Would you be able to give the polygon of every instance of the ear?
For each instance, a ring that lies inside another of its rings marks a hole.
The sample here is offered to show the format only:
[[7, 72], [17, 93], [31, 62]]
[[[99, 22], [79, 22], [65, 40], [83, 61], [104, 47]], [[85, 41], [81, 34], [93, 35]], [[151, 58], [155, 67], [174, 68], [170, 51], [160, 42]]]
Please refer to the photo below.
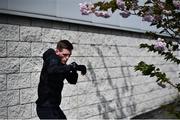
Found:
[[55, 51], [56, 54], [59, 54], [60, 51], [57, 49]]

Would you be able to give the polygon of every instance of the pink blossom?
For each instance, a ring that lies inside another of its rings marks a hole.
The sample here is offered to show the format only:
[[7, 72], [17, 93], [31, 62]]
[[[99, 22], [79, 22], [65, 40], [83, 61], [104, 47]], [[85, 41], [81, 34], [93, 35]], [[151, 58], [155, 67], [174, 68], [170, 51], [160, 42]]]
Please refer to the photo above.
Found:
[[163, 10], [165, 8], [164, 3], [164, 2], [159, 1], [158, 3], [158, 7]]
[[138, 0], [133, 0], [132, 3], [133, 1], [132, 6], [133, 11], [134, 10], [137, 10], [139, 6], [138, 4]]
[[124, 10], [126, 6], [125, 7], [125, 2], [122, 0], [116, 0], [116, 3], [119, 9]]
[[169, 10], [163, 10], [163, 12], [165, 15], [169, 15], [173, 13]]
[[154, 44], [154, 49], [160, 51], [164, 51], [166, 47], [166, 42], [165, 44], [164, 39], [158, 38], [157, 42]]
[[142, 19], [143, 21], [152, 22], [154, 19], [155, 18], [151, 15], [145, 15]]
[[108, 12], [106, 11], [95, 11], [95, 15], [98, 17], [101, 17], [108, 18], [112, 15]]
[[125, 10], [119, 14], [124, 18], [125, 18], [129, 17], [131, 13], [127, 10]]
[[154, 17], [154, 21], [158, 21], [162, 20], [162, 16], [158, 15], [155, 15]]
[[79, 4], [80, 6], [80, 10], [83, 16], [84, 15], [88, 15], [92, 13], [93, 11], [92, 10], [94, 9], [94, 5], [90, 3], [91, 4], [85, 3], [81, 3]]
[[180, 1], [178, 0], [173, 0], [173, 2], [174, 6], [178, 9], [180, 9]]

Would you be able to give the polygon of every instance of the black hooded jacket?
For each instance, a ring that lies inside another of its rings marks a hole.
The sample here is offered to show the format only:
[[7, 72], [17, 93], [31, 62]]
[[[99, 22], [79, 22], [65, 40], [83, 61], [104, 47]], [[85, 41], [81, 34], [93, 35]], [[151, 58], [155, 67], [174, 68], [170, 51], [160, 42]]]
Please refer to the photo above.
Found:
[[64, 84], [64, 79], [65, 79], [71, 84], [75, 84], [77, 83], [78, 75], [76, 71], [71, 69], [70, 65], [62, 64], [60, 60], [59, 56], [57, 56], [54, 50], [54, 49], [49, 48], [43, 55], [43, 59], [44, 61], [40, 77], [40, 81], [38, 87], [38, 98], [36, 102], [37, 105], [42, 106], [59, 106], [61, 102], [61, 94]]

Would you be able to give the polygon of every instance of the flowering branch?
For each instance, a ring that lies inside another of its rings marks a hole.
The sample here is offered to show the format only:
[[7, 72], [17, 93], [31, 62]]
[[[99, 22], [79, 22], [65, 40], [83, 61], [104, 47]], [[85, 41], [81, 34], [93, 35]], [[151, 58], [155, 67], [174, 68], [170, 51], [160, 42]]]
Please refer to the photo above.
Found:
[[[134, 15], [141, 17], [142, 17], [142, 21], [145, 21], [151, 23], [150, 26], [155, 26], [156, 28], [162, 30], [158, 33], [160, 34], [164, 34], [164, 33], [174, 39], [178, 38], [179, 40], [180, 34], [180, 0], [148, 0], [144, 1], [144, 5], [140, 4], [138, 0], [111, 0], [108, 2], [86, 3], [80, 3], [80, 10], [83, 16], [84, 15], [94, 14], [98, 17], [109, 18], [116, 11], [118, 11], [120, 16], [124, 18], [128, 18], [129, 16]], [[175, 45], [172, 41], [168, 41], [161, 38], [157, 38], [159, 35], [153, 32], [147, 32], [145, 33], [152, 36], [151, 37], [157, 39], [157, 42], [151, 45], [145, 44], [140, 44], [140, 48], [147, 48], [148, 50], [149, 51], [156, 52], [164, 57], [165, 60], [169, 60], [179, 65], [180, 63], [180, 59], [176, 58], [176, 56], [172, 53], [177, 50], [178, 50], [179, 46], [177, 42]], [[166, 87], [165, 83], [169, 84], [175, 88], [180, 92], [180, 83], [176, 84], [174, 84], [167, 78], [165, 73], [161, 72], [159, 68], [157, 68], [152, 64], [149, 65], [142, 61], [135, 66], [135, 71], [141, 71], [143, 75], [148, 75], [151, 77], [156, 77], [157, 79], [157, 84], [162, 87]], [[180, 112], [176, 110], [172, 112], [179, 118], [180, 118]]]
[[178, 44], [174, 44], [170, 41], [168, 42], [166, 41], [165, 43], [164, 39], [158, 38], [158, 41], [154, 44], [150, 45], [146, 44], [140, 44], [140, 48], [148, 48], [148, 51], [156, 52], [161, 55], [165, 57], [164, 58], [165, 60], [169, 60], [177, 64], [180, 64], [180, 59], [176, 58], [175, 54], [174, 56], [172, 52], [172, 51], [176, 51], [178, 49], [179, 45]]
[[169, 34], [170, 36], [176, 38], [174, 37], [180, 36], [180, 1], [178, 0], [146, 0], [148, 1], [144, 2], [144, 5], [140, 5], [138, 0], [110, 0], [109, 2], [105, 2], [89, 3], [80, 3], [80, 10], [82, 15], [85, 15], [94, 14], [98, 17], [100, 17], [109, 18], [114, 12], [118, 10], [119, 11], [119, 15], [124, 18], [127, 18], [132, 15], [136, 15], [142, 17], [142, 21], [144, 21], [151, 22], [151, 26], [156, 26], [158, 30], [159, 29], [161, 28], [160, 34], [165, 33]]
[[141, 71], [143, 75], [147, 76], [149, 75], [151, 77], [156, 77], [157, 79], [156, 81], [158, 85], [164, 88], [166, 87], [165, 83], [167, 83], [171, 85], [171, 86], [175, 88], [180, 92], [180, 84], [174, 84], [168, 79], [170, 78], [167, 78], [165, 73], [161, 72], [160, 73], [160, 69], [155, 67], [153, 64], [151, 64], [149, 65], [142, 61], [141, 62], [140, 61], [136, 67], [135, 65], [135, 71]]

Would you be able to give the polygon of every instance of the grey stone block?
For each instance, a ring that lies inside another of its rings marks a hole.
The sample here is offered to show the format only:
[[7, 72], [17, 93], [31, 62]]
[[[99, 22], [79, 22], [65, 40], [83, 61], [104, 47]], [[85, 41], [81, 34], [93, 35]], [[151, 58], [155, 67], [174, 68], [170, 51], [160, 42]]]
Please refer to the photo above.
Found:
[[65, 110], [64, 109], [65, 116], [66, 114], [67, 119], [77, 119], [78, 117], [78, 108], [73, 109]]
[[2, 91], [4, 92], [0, 92], [0, 107], [7, 106], [7, 91]]
[[[37, 117], [36, 104], [37, 103], [32, 103], [32, 117]], [[39, 120], [39, 119], [40, 118], [36, 119]]]
[[48, 43], [40, 42], [32, 42], [31, 45], [31, 56], [34, 57], [38, 57], [42, 58], [44, 52], [50, 48], [51, 48], [55, 49], [56, 47], [56, 43], [50, 43], [46, 42]]
[[61, 39], [65, 39], [68, 40], [72, 43], [79, 43], [79, 38], [78, 40], [79, 32], [75, 31], [66, 30], [62, 30], [61, 33]]
[[49, 49], [50, 48], [51, 48], [55, 49], [57, 44], [55, 43], [43, 43], [43, 50], [45, 51]]
[[96, 115], [99, 113], [99, 112], [97, 104], [93, 104], [95, 105], [84, 106], [86, 107], [80, 107], [78, 110], [78, 119], [85, 119], [91, 116]]
[[73, 96], [69, 97], [65, 97], [62, 99], [62, 103], [61, 106], [63, 110], [71, 109], [79, 107], [78, 106], [78, 96]]
[[[92, 35], [94, 34], [87, 32], [79, 32], [79, 35], [78, 40], [80, 44], [92, 44], [91, 39], [92, 41]], [[94, 42], [93, 44], [95, 44]]]
[[8, 42], [8, 46], [7, 44], [8, 48], [7, 46], [8, 50], [8, 56], [30, 56], [31, 54], [30, 43], [26, 42]]
[[62, 93], [63, 96], [72, 96], [77, 95], [78, 89], [76, 85], [66, 84], [65, 83]]
[[0, 92], [0, 107], [8, 106], [15, 105], [19, 104], [19, 100], [20, 102], [19, 97], [19, 90], [14, 90], [12, 91], [4, 91]]
[[0, 67], [0, 73], [16, 73], [20, 71], [20, 66], [19, 59], [15, 58], [0, 58], [0, 64], [1, 62]]
[[0, 118], [3, 119], [7, 119], [8, 118], [8, 114], [7, 107], [2, 107], [4, 108], [0, 108]]
[[8, 40], [19, 41], [19, 26], [15, 25], [0, 24], [0, 40]]
[[61, 40], [61, 38], [62, 30], [55, 29], [43, 28], [42, 31], [42, 41], [45, 42], [59, 42], [57, 41]]
[[88, 106], [94, 104], [96, 104], [100, 102], [100, 100], [96, 94], [96, 92], [94, 93], [89, 93], [83, 94], [78, 96], [78, 105], [79, 107]]
[[20, 119], [31, 118], [31, 104], [23, 104], [25, 105], [21, 105], [13, 106], [8, 108], [8, 119]]
[[6, 90], [7, 86], [6, 75], [4, 74], [5, 75], [0, 75], [0, 91], [5, 90]]
[[[91, 45], [92, 44], [95, 43], [95, 45], [102, 45], [106, 43], [104, 41], [107, 39], [111, 40], [110, 39], [108, 36], [109, 35], [95, 33], [92, 33], [91, 40], [89, 41]], [[110, 34], [109, 36], [111, 36]]]
[[40, 79], [40, 72], [33, 72], [35, 73], [31, 73], [31, 87], [37, 87]]
[[40, 120], [39, 117], [35, 116], [36, 117], [32, 116], [33, 117], [28, 120]]
[[97, 56], [95, 57], [100, 56], [98, 53], [98, 51], [95, 46], [85, 45], [74, 45], [74, 49], [76, 52], [74, 53], [77, 53], [72, 55], [79, 56], [85, 56], [83, 57], [88, 56], [92, 56], [90, 57], [94, 56], [93, 57]]
[[4, 41], [0, 41], [0, 57], [5, 57], [7, 55], [6, 51], [7, 47], [6, 46], [6, 42]]
[[44, 51], [44, 44], [42, 43], [32, 43], [31, 45], [31, 49], [32, 53], [31, 51], [32, 56], [42, 56]]
[[31, 78], [30, 73], [21, 73], [19, 74], [9, 74], [7, 77], [7, 87], [8, 91], [10, 89], [15, 89], [26, 88], [32, 86], [30, 84], [30, 80]]
[[111, 56], [117, 56], [118, 57], [117, 51], [115, 47], [113, 46], [99, 46], [95, 47], [95, 48], [97, 52], [100, 57]]
[[39, 27], [31, 27], [21, 26], [20, 29], [20, 41], [41, 41], [41, 28]]
[[[78, 94], [79, 96], [78, 97], [85, 94], [93, 93], [94, 92], [95, 94], [96, 90], [95, 88], [97, 87], [93, 84], [92, 83], [91, 81], [87, 81], [85, 82], [78, 82], [77, 87], [78, 85]], [[80, 77], [79, 79], [81, 79]], [[79, 100], [80, 100], [80, 99], [79, 98]]]
[[20, 92], [20, 104], [31, 103], [36, 101], [37, 99], [37, 88], [29, 88], [25, 89], [21, 89]]
[[23, 72], [37, 72], [41, 70], [42, 66], [42, 59], [40, 58], [20, 58], [20, 71]]
[[11, 90], [13, 91], [8, 91], [7, 94], [7, 105], [9, 106], [16, 105], [20, 103], [19, 94], [19, 90]]

